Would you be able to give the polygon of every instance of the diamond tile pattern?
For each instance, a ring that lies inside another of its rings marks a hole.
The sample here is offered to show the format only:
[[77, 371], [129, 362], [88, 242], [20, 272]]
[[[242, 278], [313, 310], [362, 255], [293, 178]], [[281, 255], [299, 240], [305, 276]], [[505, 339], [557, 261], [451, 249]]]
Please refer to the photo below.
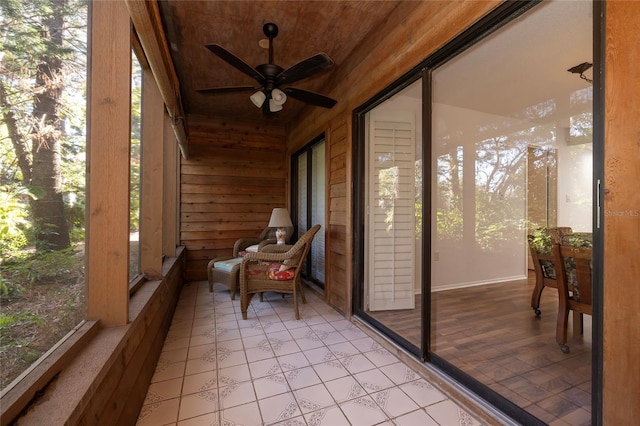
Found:
[[264, 294], [264, 303], [255, 297], [249, 309], [247, 320], [242, 320], [238, 297], [232, 302], [227, 287], [216, 284], [213, 295], [208, 292], [208, 282], [192, 282], [184, 287], [161, 355], [137, 422], [138, 426], [235, 425], [311, 425], [316, 426], [365, 425], [481, 425], [478, 421], [407, 365], [314, 295], [307, 291], [307, 304], [301, 304], [301, 320], [294, 320], [292, 298], [273, 293]]

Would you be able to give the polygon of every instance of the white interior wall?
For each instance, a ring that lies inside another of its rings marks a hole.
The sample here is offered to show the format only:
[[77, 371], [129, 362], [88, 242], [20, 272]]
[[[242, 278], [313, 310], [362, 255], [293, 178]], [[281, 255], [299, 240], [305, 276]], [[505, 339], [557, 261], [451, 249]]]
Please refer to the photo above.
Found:
[[558, 226], [570, 226], [574, 232], [592, 232], [592, 214], [593, 210], [592, 201], [593, 197], [592, 190], [593, 172], [592, 160], [593, 156], [592, 143], [587, 143], [572, 145], [568, 144], [564, 139], [557, 143], [558, 154]]
[[[528, 143], [533, 145], [554, 144], [555, 126], [571, 128], [571, 119], [591, 111], [590, 83], [567, 70], [586, 61], [592, 62], [592, 6], [590, 2], [543, 2], [527, 13], [526, 24], [515, 20], [437, 68], [433, 73], [434, 129], [434, 157], [438, 155], [438, 146], [464, 146], [499, 135], [515, 135], [518, 130], [532, 128], [537, 130]], [[479, 253], [467, 236], [459, 247], [439, 238], [432, 222], [434, 239], [432, 243], [432, 285], [434, 289], [497, 281], [526, 273], [526, 242], [524, 229], [522, 239], [514, 240], [511, 252], [492, 255]], [[588, 144], [583, 146], [558, 143], [558, 223], [572, 227], [575, 231], [591, 231], [591, 163]], [[463, 201], [465, 205], [473, 204], [471, 190], [467, 189]], [[526, 199], [522, 199], [522, 223], [526, 223]], [[510, 117], [517, 117], [528, 120], [519, 123]], [[524, 56], [508, 52], [528, 52]], [[433, 195], [438, 195], [434, 184]], [[593, 71], [588, 70], [587, 79]]]
[[[523, 190], [520, 196], [512, 199], [510, 206], [513, 217], [503, 219], [511, 223], [515, 237], [507, 241], [497, 240], [492, 243], [496, 250], [484, 250], [472, 235], [465, 235], [453, 241], [444, 238], [438, 233], [436, 220], [432, 220], [432, 290], [438, 290], [505, 281], [524, 278], [526, 269], [526, 240], [525, 235], [526, 211], [526, 191]], [[475, 163], [476, 147], [477, 142], [500, 136], [505, 139], [505, 146], [524, 146], [521, 131], [538, 127], [528, 122], [443, 104], [434, 104], [433, 150], [436, 158], [443, 145], [463, 147], [464, 155], [472, 155]], [[472, 190], [464, 189], [462, 206], [475, 206], [475, 183]], [[434, 178], [432, 191], [434, 207], [438, 205], [437, 182]], [[464, 220], [474, 220], [475, 207], [464, 212]], [[464, 174], [464, 179], [476, 179], [476, 170], [467, 170]], [[526, 189], [526, 174], [522, 174], [518, 182], [513, 183]], [[536, 131], [532, 130], [531, 137], [536, 139]], [[431, 167], [436, 168], [435, 157]], [[545, 130], [540, 126], [540, 133]]]

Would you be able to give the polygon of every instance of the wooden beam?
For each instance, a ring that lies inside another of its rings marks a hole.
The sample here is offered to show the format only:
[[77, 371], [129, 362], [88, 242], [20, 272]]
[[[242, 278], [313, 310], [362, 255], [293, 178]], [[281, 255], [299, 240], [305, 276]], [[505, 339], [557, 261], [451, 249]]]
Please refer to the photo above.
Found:
[[160, 279], [162, 274], [163, 207], [163, 195], [164, 129], [164, 105], [158, 87], [150, 70], [143, 70], [142, 110], [142, 139], [141, 143], [142, 155], [142, 171], [141, 176], [142, 182], [140, 214], [140, 226], [141, 272], [149, 279]]
[[90, 18], [90, 39], [88, 95], [87, 197], [86, 278], [88, 283], [87, 319], [100, 321], [107, 326], [127, 324], [129, 296], [128, 279], [129, 265], [129, 191], [131, 128], [131, 24], [126, 8], [122, 2], [92, 2]]
[[133, 24], [145, 54], [147, 60], [152, 71], [172, 122], [174, 130], [182, 155], [185, 159], [189, 158], [188, 140], [186, 120], [181, 101], [179, 81], [172, 61], [167, 43], [162, 27], [157, 1], [125, 0]]
[[180, 205], [179, 194], [179, 182], [180, 178], [179, 167], [179, 154], [177, 149], [175, 136], [172, 131], [171, 122], [169, 117], [165, 115], [164, 128], [164, 146], [165, 156], [163, 178], [164, 182], [163, 187], [164, 194], [163, 213], [163, 253], [169, 257], [176, 257], [176, 248], [179, 242], [178, 221]]

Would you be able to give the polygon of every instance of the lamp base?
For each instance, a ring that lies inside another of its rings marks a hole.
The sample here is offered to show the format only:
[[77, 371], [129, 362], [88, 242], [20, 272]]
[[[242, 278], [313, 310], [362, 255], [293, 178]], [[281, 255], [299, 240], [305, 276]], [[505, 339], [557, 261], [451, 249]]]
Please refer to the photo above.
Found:
[[286, 240], [286, 230], [283, 228], [278, 228], [276, 232], [277, 243], [278, 245], [282, 245], [285, 244]]

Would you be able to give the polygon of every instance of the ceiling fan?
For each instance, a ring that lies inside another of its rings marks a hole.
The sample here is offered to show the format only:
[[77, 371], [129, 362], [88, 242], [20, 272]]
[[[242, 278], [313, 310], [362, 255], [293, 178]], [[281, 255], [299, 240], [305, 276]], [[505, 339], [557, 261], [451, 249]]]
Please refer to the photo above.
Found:
[[254, 91], [250, 98], [257, 107], [262, 108], [263, 114], [267, 115], [281, 110], [288, 96], [295, 99], [317, 106], [331, 109], [338, 101], [317, 93], [301, 89], [290, 87], [280, 89], [280, 86], [298, 81], [311, 76], [330, 67], [335, 64], [326, 53], [319, 53], [296, 64], [285, 70], [281, 67], [273, 63], [273, 39], [278, 35], [278, 26], [273, 23], [266, 23], [263, 27], [263, 31], [269, 42], [269, 63], [259, 65], [254, 68], [235, 55], [218, 44], [205, 45], [209, 50], [234, 67], [257, 81], [259, 86], [242, 86], [222, 87], [196, 90], [200, 93], [211, 94]]

